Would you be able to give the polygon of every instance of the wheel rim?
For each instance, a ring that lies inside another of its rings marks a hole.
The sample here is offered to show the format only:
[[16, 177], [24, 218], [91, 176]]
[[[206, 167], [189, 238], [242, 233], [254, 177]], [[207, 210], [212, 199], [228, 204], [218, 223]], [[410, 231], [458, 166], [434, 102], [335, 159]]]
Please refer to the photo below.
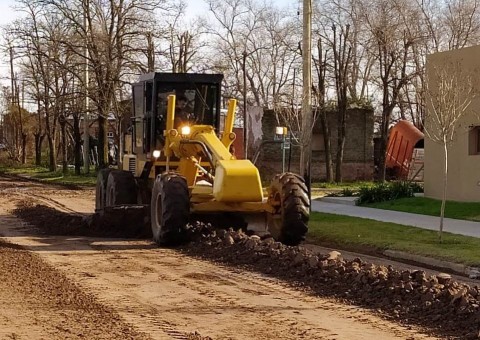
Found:
[[282, 226], [283, 222], [282, 211], [281, 201], [281, 197], [279, 192], [275, 192], [272, 202], [274, 203], [271, 205], [275, 207], [275, 211], [273, 214], [269, 214], [268, 219], [268, 229], [269, 231], [275, 239], [279, 238], [281, 235]]
[[101, 209], [103, 208], [102, 199], [102, 194], [101, 187], [98, 183], [96, 189], [96, 209]]
[[106, 196], [105, 189], [102, 187], [100, 187], [99, 190], [99, 195], [98, 195], [100, 200], [99, 205], [99, 206], [102, 210], [105, 206], [106, 204]]
[[114, 189], [112, 188], [110, 188], [109, 192], [109, 196], [108, 198], [110, 199], [106, 199], [106, 203], [107, 201], [111, 207], [112, 206], [115, 204], [114, 199]]

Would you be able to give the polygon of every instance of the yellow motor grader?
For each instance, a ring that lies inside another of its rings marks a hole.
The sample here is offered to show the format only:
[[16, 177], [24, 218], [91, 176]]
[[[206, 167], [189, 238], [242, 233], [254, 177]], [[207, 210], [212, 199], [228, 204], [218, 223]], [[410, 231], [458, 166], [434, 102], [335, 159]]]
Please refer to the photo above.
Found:
[[231, 153], [231, 146], [236, 138], [233, 128], [235, 118], [236, 100], [229, 100], [226, 117], [221, 117], [221, 85], [223, 74], [150, 73], [141, 76], [138, 83], [133, 84], [133, 110], [131, 131], [125, 136], [125, 154], [123, 158], [123, 169], [104, 169], [99, 172], [96, 189], [96, 212], [106, 220], [120, 217], [120, 222], [128, 217], [136, 216], [138, 225], [143, 222], [140, 217], [149, 217], [154, 240], [161, 245], [169, 245], [181, 242], [188, 223], [196, 220], [219, 224], [224, 227], [252, 229], [257, 232], [269, 232], [276, 240], [293, 246], [304, 240], [308, 227], [310, 200], [304, 180], [299, 176], [289, 172], [276, 175], [268, 189], [263, 189], [258, 169], [248, 159], [238, 159]]

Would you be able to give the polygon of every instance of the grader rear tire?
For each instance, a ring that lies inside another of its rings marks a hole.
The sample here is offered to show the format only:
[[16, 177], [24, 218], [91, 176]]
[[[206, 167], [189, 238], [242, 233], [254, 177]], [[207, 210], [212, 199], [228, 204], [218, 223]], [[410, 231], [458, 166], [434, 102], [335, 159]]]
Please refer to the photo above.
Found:
[[109, 207], [114, 206], [120, 205], [137, 204], [137, 190], [136, 186], [135, 179], [132, 173], [128, 171], [116, 170], [112, 170], [108, 177], [106, 189], [106, 199], [105, 206]]
[[187, 183], [185, 178], [173, 172], [167, 172], [157, 176], [153, 188], [150, 208], [151, 212], [151, 223], [153, 238], [158, 245], [165, 246], [170, 246], [179, 244], [185, 241], [185, 228], [189, 220], [190, 209], [189, 192]]
[[271, 234], [276, 240], [288, 245], [297, 245], [304, 240], [308, 230], [308, 226], [310, 202], [308, 194], [308, 190], [303, 179], [298, 175], [291, 173], [284, 173], [275, 176], [271, 184], [269, 191], [269, 202], [275, 209], [275, 213], [268, 215], [268, 229]]
[[103, 212], [104, 207], [105, 209], [106, 203], [106, 190], [108, 177], [112, 169], [108, 168], [106, 169], [102, 169], [98, 172], [96, 184], [96, 191], [95, 210], [99, 212], [102, 216]]

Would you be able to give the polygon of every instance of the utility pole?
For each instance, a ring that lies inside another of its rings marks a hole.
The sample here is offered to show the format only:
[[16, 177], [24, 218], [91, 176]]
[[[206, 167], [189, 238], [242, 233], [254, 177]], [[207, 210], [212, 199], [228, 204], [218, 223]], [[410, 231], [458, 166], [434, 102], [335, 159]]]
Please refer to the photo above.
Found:
[[[22, 164], [26, 164], [26, 160], [27, 156], [26, 154], [27, 144], [27, 134], [24, 130], [22, 113], [22, 109], [23, 111], [25, 106], [24, 107], [25, 101], [24, 103], [25, 91], [25, 81], [26, 80], [22, 79], [21, 88], [21, 107], [19, 102], [18, 108], [19, 112], [19, 116], [21, 131], [22, 154], [22, 159], [21, 157]], [[20, 102], [20, 97], [18, 101]]]
[[84, 173], [88, 174], [90, 169], [90, 162], [89, 155], [90, 157], [89, 136], [89, 122], [88, 118], [89, 104], [89, 95], [88, 91], [89, 77], [89, 59], [88, 36], [89, 28], [88, 26], [87, 13], [89, 5], [89, 1], [87, 0], [84, 10], [84, 18], [85, 40], [85, 68], [84, 72], [85, 96], [84, 124], [84, 144], [83, 142]]
[[247, 80], [246, 73], [246, 63], [247, 53], [245, 50], [243, 53], [243, 66], [242, 64], [243, 72], [243, 109], [244, 131], [244, 159], [248, 159], [248, 126], [247, 105], [247, 101], [246, 80]]
[[300, 174], [305, 177], [306, 182], [310, 184], [311, 142], [313, 118], [311, 93], [312, 85], [311, 60], [311, 28], [312, 6], [312, 0], [303, 0], [303, 41], [302, 45], [303, 81], [302, 114], [302, 150], [301, 155]]

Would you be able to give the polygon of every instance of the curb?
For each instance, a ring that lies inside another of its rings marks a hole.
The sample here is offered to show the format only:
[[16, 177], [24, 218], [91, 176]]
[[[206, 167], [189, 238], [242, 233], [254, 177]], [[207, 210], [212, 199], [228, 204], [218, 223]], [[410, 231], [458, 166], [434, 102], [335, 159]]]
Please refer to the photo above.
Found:
[[338, 204], [355, 206], [357, 205], [358, 197], [330, 197], [326, 196], [318, 199], [316, 199], [323, 202], [332, 203]]
[[383, 253], [384, 256], [394, 259], [398, 259], [402, 260], [411, 261], [417, 263], [435, 268], [447, 269], [455, 273], [460, 275], [469, 277], [471, 279], [480, 279], [480, 267], [472, 267], [465, 265], [447, 261], [432, 258], [413, 254], [400, 251], [392, 250], [385, 250]]

